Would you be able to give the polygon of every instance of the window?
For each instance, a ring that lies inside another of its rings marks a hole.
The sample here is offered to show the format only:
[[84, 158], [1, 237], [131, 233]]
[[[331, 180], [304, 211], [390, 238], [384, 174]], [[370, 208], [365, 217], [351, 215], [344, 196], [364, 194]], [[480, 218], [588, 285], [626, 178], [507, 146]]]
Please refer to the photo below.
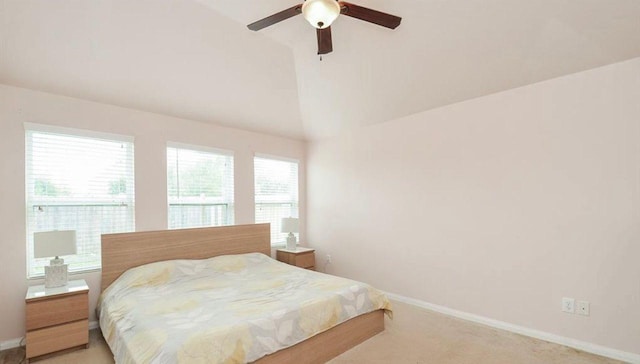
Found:
[[70, 272], [99, 269], [101, 264], [100, 234], [134, 231], [134, 170], [133, 161], [134, 147], [132, 138], [31, 124], [26, 124], [26, 192], [27, 214], [27, 271], [29, 278], [43, 276], [44, 266], [49, 264], [49, 258], [34, 259], [33, 236], [35, 232], [57, 230], [76, 230], [77, 254], [64, 257]]
[[167, 149], [167, 185], [169, 208], [169, 229], [182, 228], [230, 225], [234, 223], [234, 172], [233, 155], [229, 152], [171, 144]]
[[294, 161], [267, 157], [254, 157], [255, 193], [255, 219], [256, 223], [271, 223], [271, 241], [272, 245], [280, 245], [286, 242], [287, 233], [281, 233], [281, 219], [285, 217], [298, 217], [298, 162]]

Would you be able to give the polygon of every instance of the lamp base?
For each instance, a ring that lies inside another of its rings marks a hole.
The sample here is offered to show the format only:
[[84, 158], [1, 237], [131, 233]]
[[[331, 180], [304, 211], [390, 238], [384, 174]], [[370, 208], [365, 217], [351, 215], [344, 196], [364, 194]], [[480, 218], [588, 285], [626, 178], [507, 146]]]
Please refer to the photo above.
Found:
[[287, 238], [287, 250], [291, 250], [295, 251], [296, 249], [297, 240], [294, 234], [290, 233], [289, 234]]
[[51, 288], [65, 286], [68, 281], [68, 264], [63, 264], [64, 260], [60, 258], [56, 258], [51, 260], [49, 266], [45, 266], [45, 288]]

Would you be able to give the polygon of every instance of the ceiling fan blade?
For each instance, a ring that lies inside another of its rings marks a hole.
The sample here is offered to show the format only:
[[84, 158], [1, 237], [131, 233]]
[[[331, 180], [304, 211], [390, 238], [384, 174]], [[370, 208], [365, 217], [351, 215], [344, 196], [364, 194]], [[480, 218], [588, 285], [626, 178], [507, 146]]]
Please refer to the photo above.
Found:
[[340, 1], [341, 10], [341, 14], [376, 24], [387, 28], [394, 29], [400, 25], [402, 18], [400, 17], [374, 10], [353, 4], [342, 1]]
[[317, 29], [318, 53], [318, 55], [326, 54], [332, 52], [332, 45], [331, 26], [323, 29]]
[[264, 28], [292, 17], [301, 13], [302, 3], [292, 7], [272, 15], [252, 23], [247, 26], [250, 30], [257, 31]]

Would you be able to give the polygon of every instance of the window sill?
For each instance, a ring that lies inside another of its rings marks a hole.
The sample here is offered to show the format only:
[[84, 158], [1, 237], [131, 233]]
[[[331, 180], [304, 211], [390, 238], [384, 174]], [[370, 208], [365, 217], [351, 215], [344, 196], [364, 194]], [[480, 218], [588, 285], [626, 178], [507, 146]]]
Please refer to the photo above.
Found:
[[[70, 280], [72, 276], [76, 276], [91, 273], [97, 272], [101, 272], [101, 268], [93, 268], [91, 269], [82, 270], [74, 271], [69, 271], [68, 274]], [[30, 276], [26, 278], [31, 281], [42, 280], [46, 277], [45, 276], [44, 273], [40, 275]]]

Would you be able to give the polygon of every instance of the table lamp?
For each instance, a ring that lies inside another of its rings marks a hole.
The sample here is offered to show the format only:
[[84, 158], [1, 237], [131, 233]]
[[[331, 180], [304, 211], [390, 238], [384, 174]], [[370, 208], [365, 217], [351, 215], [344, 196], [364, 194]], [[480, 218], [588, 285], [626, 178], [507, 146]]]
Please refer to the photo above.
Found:
[[285, 233], [289, 233], [287, 239], [287, 249], [296, 251], [296, 247], [297, 241], [295, 235], [292, 233], [297, 233], [299, 230], [299, 222], [298, 218], [293, 218], [282, 218], [282, 225], [281, 232]]
[[38, 232], [34, 233], [34, 258], [45, 258], [56, 257], [50, 260], [50, 265], [45, 267], [45, 288], [50, 288], [64, 286], [68, 283], [68, 265], [64, 264], [64, 260], [58, 256], [76, 254], [76, 230], [69, 230], [65, 231], [58, 231]]

